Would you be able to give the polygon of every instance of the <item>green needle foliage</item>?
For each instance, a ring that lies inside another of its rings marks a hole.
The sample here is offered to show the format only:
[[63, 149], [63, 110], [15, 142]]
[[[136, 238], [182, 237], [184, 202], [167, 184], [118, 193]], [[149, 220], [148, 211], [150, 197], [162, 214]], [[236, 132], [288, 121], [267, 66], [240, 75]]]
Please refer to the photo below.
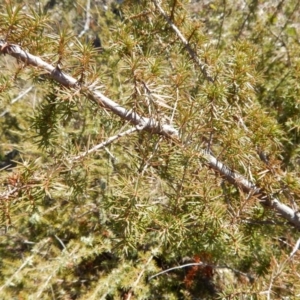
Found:
[[[296, 211], [300, 193], [299, 170], [300, 137], [299, 100], [299, 34], [300, 2], [295, 0], [267, 1], [246, 1], [220, 0], [214, 1], [156, 0], [98, 1], [1, 1], [0, 38], [6, 43], [2, 46], [0, 84], [0, 258], [0, 299], [293, 299], [300, 296], [298, 240], [298, 228], [264, 204], [260, 197], [231, 182], [206, 162], [205, 151], [259, 187], [270, 197], [275, 197]], [[155, 121], [160, 125], [169, 124], [179, 131], [178, 137], [163, 135], [133, 127], [132, 123], [90, 96], [93, 88], [129, 111]], [[47, 71], [10, 56], [9, 48], [13, 43], [55, 67], [56, 74], [69, 74], [78, 82], [72, 87], [63, 86]], [[8, 156], [13, 149], [19, 151], [17, 156]], [[174, 28], [187, 40], [186, 45]]]

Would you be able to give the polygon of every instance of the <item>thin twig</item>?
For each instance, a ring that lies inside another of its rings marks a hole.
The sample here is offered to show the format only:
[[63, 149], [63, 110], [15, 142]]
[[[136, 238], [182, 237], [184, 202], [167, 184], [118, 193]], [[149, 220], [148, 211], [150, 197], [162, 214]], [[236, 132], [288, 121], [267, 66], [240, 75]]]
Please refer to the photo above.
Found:
[[[21, 93], [15, 98], [12, 101], [11, 99], [11, 104], [13, 104], [19, 100], [32, 90], [33, 86], [30, 87]], [[9, 111], [7, 108], [5, 111], [1, 113], [0, 117], [3, 117], [6, 113], [10, 112]]]
[[64, 249], [65, 250], [67, 251], [67, 249], [65, 245], [61, 239], [56, 235], [53, 236], [59, 241], [59, 242]]
[[130, 289], [130, 291], [128, 292], [126, 300], [130, 300], [134, 291], [134, 290], [138, 284], [146, 270], [147, 267], [153, 258], [153, 255], [151, 255], [144, 266], [143, 267], [137, 278]]
[[89, 29], [90, 27], [91, 18], [90, 7], [90, 0], [87, 0], [86, 11], [86, 20], [83, 30], [79, 33], [78, 38], [82, 37]]
[[291, 252], [289, 257], [292, 258], [299, 249], [300, 247], [300, 238], [299, 238], [296, 243], [292, 251], [293, 252]]
[[8, 286], [10, 286], [12, 283], [14, 279], [21, 271], [23, 269], [29, 264], [31, 264], [32, 261], [36, 253], [37, 253], [47, 244], [50, 239], [48, 238], [44, 240], [39, 244], [41, 245], [38, 245], [36, 250], [31, 250], [35, 252], [34, 254], [26, 258], [26, 259], [23, 263], [17, 270], [9, 279], [5, 281], [4, 286], [3, 284], [0, 288], [0, 292]]
[[158, 141], [157, 141], [151, 154], [150, 157], [149, 157], [144, 165], [144, 166], [141, 172], [141, 176], [143, 176], [144, 173], [148, 167], [151, 160], [154, 156], [156, 153], [158, 149], [158, 147], [162, 139], [161, 136]]
[[190, 263], [167, 269], [149, 277], [148, 280], [151, 280], [156, 277], [169, 272], [173, 270], [185, 268], [185, 267], [196, 266], [210, 267], [214, 269], [229, 269], [233, 271], [233, 272], [244, 276], [248, 278], [252, 281], [253, 279], [254, 278], [250, 275], [242, 272], [231, 267], [225, 265], [223, 266], [219, 266], [208, 264], [201, 262], [197, 263]]
[[10, 285], [11, 285], [11, 284], [13, 280], [24, 267], [31, 262], [34, 256], [35, 255], [32, 255], [28, 257], [27, 258], [23, 263], [11, 277], [6, 281], [4, 285], [0, 287], [0, 292], [6, 287]]
[[136, 127], [133, 127], [128, 130], [118, 134], [109, 138], [105, 141], [95, 146], [89, 150], [82, 154], [73, 158], [75, 160], [82, 158], [89, 154], [94, 152], [108, 145], [114, 141], [122, 137], [130, 134], [134, 132], [140, 130]]
[[205, 63], [201, 61], [197, 54], [192, 48], [190, 44], [181, 32], [173, 22], [167, 15], [163, 9], [159, 4], [157, 0], [153, 0], [153, 2], [161, 14], [165, 19], [169, 25], [175, 32], [181, 41], [184, 45], [190, 56], [198, 67], [199, 67], [205, 79], [210, 82], [214, 82], [215, 81], [212, 76], [208, 73], [207, 67], [208, 67]]
[[272, 273], [270, 280], [269, 286], [267, 291], [261, 292], [261, 294], [267, 294], [267, 300], [273, 299], [271, 297], [272, 289], [274, 282], [282, 273], [285, 267], [292, 259], [295, 254], [299, 249], [300, 243], [300, 237], [295, 244], [292, 251], [288, 257], [280, 264], [278, 265], [277, 263], [277, 270], [274, 270]]

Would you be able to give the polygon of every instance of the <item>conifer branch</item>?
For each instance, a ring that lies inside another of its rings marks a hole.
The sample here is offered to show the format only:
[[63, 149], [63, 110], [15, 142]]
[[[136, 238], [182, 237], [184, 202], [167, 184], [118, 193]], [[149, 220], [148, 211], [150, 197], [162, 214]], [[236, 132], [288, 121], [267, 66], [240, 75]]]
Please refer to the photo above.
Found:
[[[176, 137], [180, 136], [178, 132], [173, 126], [166, 124], [162, 124], [158, 121], [151, 118], [144, 117], [140, 115], [132, 110], [128, 110], [102, 94], [93, 87], [82, 87], [85, 90], [88, 97], [99, 105], [111, 111], [123, 119], [128, 121], [137, 126], [139, 130], [144, 130], [152, 133], [159, 134], [170, 137], [171, 136]], [[63, 72], [59, 67], [55, 67], [38, 57], [33, 55], [28, 52], [23, 50], [20, 46], [13, 44], [7, 44], [4, 40], [0, 40], [0, 53], [10, 55], [26, 64], [40, 68], [48, 72], [50, 77], [64, 86], [70, 88], [80, 89], [81, 87], [77, 80], [71, 76]]]
[[210, 82], [215, 82], [214, 78], [210, 75], [207, 69], [208, 66], [203, 62], [200, 60], [197, 54], [192, 48], [189, 42], [188, 41], [177, 27], [167, 15], [165, 11], [163, 9], [159, 4], [157, 0], [153, 0], [153, 2], [160, 13], [162, 15], [169, 25], [173, 30], [184, 45], [190, 56], [193, 60], [195, 64], [199, 67], [205, 79]]
[[216, 159], [213, 155], [204, 150], [199, 150], [208, 163], [208, 165], [220, 174], [229, 182], [233, 184], [245, 192], [249, 193], [253, 196], [256, 196], [258, 200], [260, 200], [262, 204], [275, 210], [284, 218], [294, 225], [295, 227], [300, 229], [300, 213], [294, 210], [288, 206], [282, 203], [275, 196], [268, 194], [262, 189], [258, 187], [250, 181], [243, 176], [232, 170], [221, 162]]
[[[226, 180], [242, 189], [242, 190], [250, 193], [258, 198], [265, 205], [274, 209], [284, 218], [293, 224], [295, 227], [300, 228], [300, 213], [299, 213], [281, 202], [275, 197], [267, 194], [261, 189], [241, 175], [235, 172], [216, 159], [212, 154], [204, 150], [200, 150], [201, 155], [205, 157], [208, 165], [223, 176]], [[179, 133], [172, 125], [162, 124], [152, 118], [143, 117], [132, 110], [128, 110], [96, 90], [96, 87], [88, 86], [81, 90], [86, 90], [86, 95], [93, 101], [105, 108], [110, 110], [115, 114], [124, 119], [137, 126], [137, 130], [144, 130], [156, 134], [177, 138], [179, 137]], [[25, 63], [45, 70], [48, 72], [50, 77], [66, 87], [80, 89], [80, 85], [76, 79], [69, 75], [63, 73], [61, 69], [53, 66], [40, 58], [31, 54], [26, 51], [22, 50], [20, 46], [13, 44], [7, 44], [4, 40], [0, 40], [0, 53], [4, 54], [8, 54]]]

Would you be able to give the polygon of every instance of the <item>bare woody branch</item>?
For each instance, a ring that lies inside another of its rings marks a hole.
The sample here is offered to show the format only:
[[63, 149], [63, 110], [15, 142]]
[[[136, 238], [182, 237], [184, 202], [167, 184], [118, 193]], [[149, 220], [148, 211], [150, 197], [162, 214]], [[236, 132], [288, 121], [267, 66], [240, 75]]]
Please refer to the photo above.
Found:
[[[200, 155], [206, 159], [207, 165], [223, 176], [227, 181], [233, 184], [242, 190], [249, 193], [254, 196], [265, 205], [273, 209], [296, 227], [300, 229], [300, 213], [299, 213], [281, 202], [276, 197], [267, 194], [261, 189], [241, 175], [235, 172], [219, 161], [211, 154], [204, 150], [200, 150]], [[91, 86], [87, 86], [82, 89], [93, 102], [97, 103], [101, 106], [111, 111], [118, 116], [136, 126], [138, 130], [144, 130], [155, 134], [159, 134], [167, 137], [171, 137], [179, 139], [179, 133], [173, 126], [166, 124], [162, 124], [154, 119], [141, 116], [132, 110], [128, 110], [104, 95]], [[51, 78], [62, 84], [64, 86], [80, 89], [81, 88], [76, 79], [62, 72], [62, 70], [44, 61], [40, 58], [22, 50], [20, 46], [12, 44], [7, 44], [4, 40], [0, 40], [0, 53], [4, 54], [8, 54], [25, 63], [42, 69], [48, 72]]]

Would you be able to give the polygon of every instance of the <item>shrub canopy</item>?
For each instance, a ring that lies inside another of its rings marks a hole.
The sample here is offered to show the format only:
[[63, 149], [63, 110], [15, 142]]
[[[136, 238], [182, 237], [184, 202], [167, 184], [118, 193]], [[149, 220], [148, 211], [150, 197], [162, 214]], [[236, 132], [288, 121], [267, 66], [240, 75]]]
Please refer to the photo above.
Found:
[[128, 1], [1, 1], [0, 36], [1, 56], [0, 93], [0, 182], [0, 231], [0, 299], [246, 299], [280, 299], [300, 296], [298, 252], [300, 222], [298, 212], [299, 192], [300, 90], [299, 1], [232, 1], [136, 0]]

